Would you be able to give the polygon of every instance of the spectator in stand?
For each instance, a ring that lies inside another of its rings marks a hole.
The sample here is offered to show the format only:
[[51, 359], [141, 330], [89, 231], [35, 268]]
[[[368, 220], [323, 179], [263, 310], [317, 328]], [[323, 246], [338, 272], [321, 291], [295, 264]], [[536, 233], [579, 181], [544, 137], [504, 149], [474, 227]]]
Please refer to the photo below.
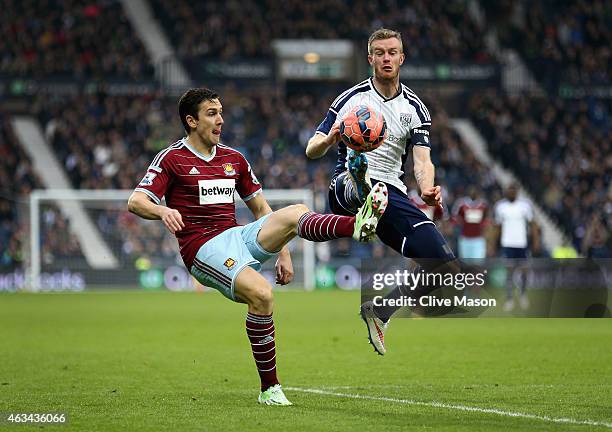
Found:
[[489, 209], [486, 201], [480, 198], [481, 193], [476, 186], [472, 185], [468, 187], [468, 195], [459, 199], [455, 203], [452, 214], [452, 221], [460, 228], [461, 232], [458, 242], [458, 248], [459, 258], [468, 259], [484, 259], [487, 255], [487, 243], [485, 235], [485, 231], [488, 225], [488, 213]]
[[604, 221], [596, 214], [591, 217], [590, 222], [585, 234], [582, 246], [582, 253], [589, 258], [611, 258], [611, 250], [610, 243], [611, 239], [609, 231]]

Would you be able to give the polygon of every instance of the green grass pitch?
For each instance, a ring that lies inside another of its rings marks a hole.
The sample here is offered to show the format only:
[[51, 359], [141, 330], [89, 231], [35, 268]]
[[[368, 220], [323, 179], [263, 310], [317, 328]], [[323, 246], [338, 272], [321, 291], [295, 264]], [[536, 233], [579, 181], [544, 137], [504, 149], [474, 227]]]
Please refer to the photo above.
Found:
[[[280, 292], [276, 297], [277, 358], [280, 378], [294, 407], [265, 407], [257, 405], [258, 379], [244, 328], [245, 305], [233, 304], [216, 293], [125, 292], [66, 294], [0, 294], [0, 412], [67, 412], [69, 425], [43, 427], [47, 430], [165, 430], [188, 431], [263, 430], [267, 431], [338, 430], [492, 431], [612, 430], [612, 319], [395, 319], [387, 335], [388, 355], [377, 357], [367, 343], [364, 328], [358, 317], [359, 292], [331, 292]], [[15, 430], [42, 430], [38, 427], [4, 425], [0, 429]]]

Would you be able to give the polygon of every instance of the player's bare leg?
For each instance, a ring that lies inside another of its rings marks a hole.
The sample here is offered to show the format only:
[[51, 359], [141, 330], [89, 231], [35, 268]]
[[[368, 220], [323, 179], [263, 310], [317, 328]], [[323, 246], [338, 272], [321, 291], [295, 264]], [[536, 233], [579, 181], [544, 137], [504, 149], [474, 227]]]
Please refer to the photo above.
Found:
[[278, 251], [292, 239], [297, 235], [297, 228], [299, 220], [304, 214], [309, 212], [308, 207], [302, 204], [295, 204], [273, 212], [264, 223], [257, 237], [258, 242], [266, 251], [273, 252]]
[[310, 211], [305, 205], [297, 204], [284, 208], [272, 213], [264, 223], [257, 237], [258, 244], [266, 250], [272, 252], [278, 251], [294, 237], [299, 236], [307, 240], [322, 242], [344, 237], [352, 237], [356, 240], [366, 242], [372, 239], [375, 235], [376, 227], [387, 206], [388, 200], [388, 194], [386, 186], [382, 183], [378, 183], [366, 198], [364, 205], [360, 209], [356, 216], [344, 216], [332, 214], [320, 214]]
[[277, 377], [276, 368], [275, 331], [272, 315], [274, 302], [272, 288], [268, 281], [256, 271], [249, 267], [245, 267], [235, 278], [234, 293], [235, 297], [248, 305], [248, 313], [246, 319], [246, 329], [261, 382], [261, 392], [258, 399], [259, 403], [269, 405], [292, 405], [285, 396]]
[[258, 315], [267, 315], [272, 314], [274, 304], [272, 288], [266, 279], [259, 273], [250, 267], [246, 267], [236, 276], [234, 288], [234, 293], [237, 299], [248, 305], [248, 312]]

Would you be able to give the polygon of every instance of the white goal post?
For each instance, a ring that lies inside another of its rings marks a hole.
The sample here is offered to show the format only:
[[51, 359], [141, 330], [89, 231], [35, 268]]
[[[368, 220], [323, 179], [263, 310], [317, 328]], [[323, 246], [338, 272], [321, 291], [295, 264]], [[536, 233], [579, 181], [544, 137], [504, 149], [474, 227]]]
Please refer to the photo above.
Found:
[[[87, 190], [49, 189], [32, 191], [30, 198], [30, 254], [29, 277], [31, 289], [35, 291], [41, 290], [41, 282], [48, 271], [60, 271], [66, 273], [65, 268], [77, 267], [101, 275], [122, 272], [122, 266], [128, 266], [124, 262], [126, 245], [110, 244], [121, 242], [121, 237], [125, 237], [125, 227], [117, 233], [112, 232], [112, 226], [107, 220], [122, 220], [122, 215], [127, 214], [127, 200], [133, 190]], [[302, 203], [312, 209], [314, 205], [313, 191], [306, 189], [264, 189], [264, 196], [274, 210], [291, 204]], [[307, 291], [315, 288], [315, 244], [302, 239], [294, 259], [294, 265], [302, 276], [301, 284]], [[65, 253], [55, 257], [52, 248], [60, 249], [70, 242], [79, 244], [78, 258]], [[236, 194], [237, 213], [241, 212], [242, 223], [254, 220], [237, 194]], [[165, 243], [168, 249], [170, 234], [165, 231]], [[64, 225], [55, 223], [58, 218], [65, 219]], [[67, 226], [62, 232], [58, 231], [57, 226]], [[174, 248], [178, 252], [178, 246], [173, 238]], [[295, 259], [296, 255], [302, 257], [298, 263]], [[47, 244], [49, 239], [54, 239], [55, 243]], [[164, 232], [162, 228], [154, 227], [160, 232]], [[142, 220], [142, 224], [152, 222]], [[156, 225], [160, 221], [151, 221]], [[55, 269], [48, 270], [44, 266]], [[248, 213], [250, 220], [246, 219]]]

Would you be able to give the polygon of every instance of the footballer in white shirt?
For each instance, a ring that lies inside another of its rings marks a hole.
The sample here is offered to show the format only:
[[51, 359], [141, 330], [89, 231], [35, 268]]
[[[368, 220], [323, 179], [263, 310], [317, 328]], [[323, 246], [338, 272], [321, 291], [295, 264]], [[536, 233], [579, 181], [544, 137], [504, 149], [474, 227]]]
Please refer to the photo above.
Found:
[[497, 236], [501, 248], [502, 256], [506, 258], [526, 258], [528, 254], [529, 238], [531, 233], [532, 246], [535, 251], [539, 250], [539, 231], [534, 219], [534, 213], [531, 203], [527, 200], [518, 197], [518, 185], [512, 183], [507, 189], [505, 193], [506, 197], [495, 204], [494, 215], [497, 228]]
[[518, 197], [519, 186], [513, 182], [505, 191], [505, 198], [495, 204], [494, 213], [498, 243], [501, 247], [502, 256], [508, 260], [508, 268], [513, 275], [516, 271], [518, 278], [510, 277], [506, 280], [507, 299], [504, 305], [504, 310], [508, 312], [514, 309], [514, 281], [518, 281], [520, 293], [519, 302], [523, 311], [529, 307], [529, 302], [527, 294], [527, 278], [526, 271], [522, 265], [522, 260], [528, 257], [530, 243], [534, 253], [540, 250], [539, 229], [534, 220], [534, 213], [531, 203], [527, 200]]
[[[383, 182], [388, 188], [388, 206], [378, 225], [376, 232], [382, 242], [405, 257], [415, 259], [424, 271], [447, 272], [459, 272], [459, 264], [449, 245], [434, 223], [409, 199], [404, 182], [404, 166], [410, 150], [413, 158], [413, 174], [419, 187], [421, 199], [430, 206], [442, 208], [442, 188], [434, 183], [434, 166], [431, 160], [432, 144], [430, 140], [431, 116], [426, 106], [412, 90], [399, 81], [400, 67], [405, 59], [400, 32], [388, 29], [378, 29], [370, 37], [368, 43], [368, 61], [373, 70], [373, 76], [346, 90], [335, 99], [307, 146], [305, 155], [312, 159], [320, 158], [331, 148], [337, 145], [337, 163], [329, 191], [329, 203], [333, 212], [339, 214], [354, 214], [366, 197], [373, 183]], [[357, 105], [367, 105], [382, 113], [387, 124], [388, 134], [381, 146], [367, 154], [352, 151], [340, 140], [339, 125], [344, 115]], [[367, 301], [361, 308], [361, 315], [368, 328], [368, 336], [376, 352], [381, 355], [385, 354], [384, 331], [391, 316], [400, 307], [376, 306]], [[398, 287], [387, 295], [385, 299], [403, 296], [416, 296], [415, 292], [402, 293], [402, 287]]]

